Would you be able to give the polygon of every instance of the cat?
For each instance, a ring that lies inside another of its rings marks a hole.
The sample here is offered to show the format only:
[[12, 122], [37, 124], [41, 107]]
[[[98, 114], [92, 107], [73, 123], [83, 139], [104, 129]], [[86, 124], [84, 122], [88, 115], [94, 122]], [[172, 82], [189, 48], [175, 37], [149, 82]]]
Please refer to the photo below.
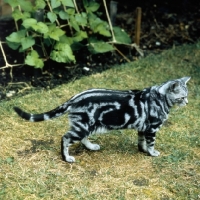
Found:
[[176, 104], [179, 106], [185, 106], [188, 102], [187, 98], [188, 92], [186, 84], [190, 79], [190, 77], [184, 77], [176, 80], [171, 80], [160, 85], [153, 86], [142, 90], [125, 90], [127, 91], [104, 89], [89, 89], [74, 96], [65, 103], [50, 111], [39, 114], [32, 114], [22, 111], [19, 107], [14, 107], [14, 109], [20, 117], [33, 122], [43, 121], [58, 117], [68, 112], [70, 126], [70, 130], [62, 137], [61, 144], [61, 151], [63, 160], [71, 163], [75, 162], [75, 158], [69, 155], [69, 146], [76, 142], [81, 141], [89, 150], [100, 150], [100, 145], [91, 143], [87, 138], [90, 134], [97, 133], [102, 133], [108, 130], [119, 129], [136, 129], [138, 132], [138, 150], [152, 156], [159, 156], [160, 152], [154, 149], [156, 133], [167, 119], [171, 107]]

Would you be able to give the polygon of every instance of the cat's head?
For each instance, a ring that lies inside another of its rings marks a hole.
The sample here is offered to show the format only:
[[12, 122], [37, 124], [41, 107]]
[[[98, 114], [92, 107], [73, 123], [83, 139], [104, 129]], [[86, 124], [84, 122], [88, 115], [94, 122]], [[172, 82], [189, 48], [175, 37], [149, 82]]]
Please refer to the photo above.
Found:
[[189, 81], [191, 77], [184, 77], [182, 78], [170, 81], [167, 82], [160, 86], [158, 90], [162, 95], [165, 95], [169, 105], [172, 106], [176, 104], [179, 106], [185, 106], [188, 102], [187, 96], [188, 96], [187, 82]]

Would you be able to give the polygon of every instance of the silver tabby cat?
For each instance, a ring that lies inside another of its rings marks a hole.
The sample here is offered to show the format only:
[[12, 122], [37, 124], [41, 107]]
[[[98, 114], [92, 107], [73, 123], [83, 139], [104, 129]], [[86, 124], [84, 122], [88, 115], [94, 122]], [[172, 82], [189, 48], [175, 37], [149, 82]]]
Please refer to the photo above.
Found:
[[62, 157], [64, 161], [70, 162], [74, 162], [75, 158], [69, 155], [69, 146], [76, 142], [81, 141], [89, 150], [100, 150], [100, 145], [91, 143], [87, 138], [90, 134], [97, 133], [101, 133], [108, 130], [119, 129], [136, 129], [138, 132], [138, 150], [153, 156], [157, 156], [161, 153], [154, 149], [156, 133], [160, 128], [164, 122], [168, 118], [168, 114], [171, 107], [176, 104], [179, 106], [185, 106], [188, 102], [187, 98], [188, 92], [186, 84], [189, 81], [190, 77], [184, 77], [179, 79], [169, 81], [157, 86], [153, 86], [142, 90], [130, 90], [126, 91], [102, 89], [90, 89], [76, 95], [60, 106], [50, 111], [40, 114], [30, 114], [23, 111], [19, 107], [14, 107], [14, 110], [23, 118], [30, 121], [35, 122], [52, 119], [53, 118], [58, 117], [68, 112], [68, 114], [70, 125], [70, 129], [62, 138], [61, 145]]

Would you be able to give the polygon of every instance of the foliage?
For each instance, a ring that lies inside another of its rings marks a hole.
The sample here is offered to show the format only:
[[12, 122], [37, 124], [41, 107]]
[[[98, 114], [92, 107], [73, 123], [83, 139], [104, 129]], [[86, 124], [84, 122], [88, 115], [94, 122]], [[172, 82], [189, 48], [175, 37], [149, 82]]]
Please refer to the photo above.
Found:
[[[81, 9], [80, 13], [74, 0], [54, 0], [48, 1], [40, 0], [36, 0], [34, 4], [26, 0], [5, 0], [5, 2], [9, 3], [13, 9], [13, 17], [19, 27], [17, 31], [9, 35], [6, 39], [9, 47], [20, 52], [25, 52], [26, 57], [25, 59], [25, 63], [36, 68], [43, 68], [45, 60], [51, 59], [57, 62], [67, 63], [76, 62], [75, 53], [76, 52], [83, 48], [87, 48], [88, 51], [93, 54], [99, 53], [103, 53], [114, 50], [113, 45], [113, 37], [110, 28], [109, 23], [101, 19], [98, 11], [100, 6], [100, 4], [92, 0], [85, 0], [79, 1]], [[115, 38], [117, 42], [128, 44], [131, 42], [129, 37], [123, 30], [118, 27], [114, 27]]]

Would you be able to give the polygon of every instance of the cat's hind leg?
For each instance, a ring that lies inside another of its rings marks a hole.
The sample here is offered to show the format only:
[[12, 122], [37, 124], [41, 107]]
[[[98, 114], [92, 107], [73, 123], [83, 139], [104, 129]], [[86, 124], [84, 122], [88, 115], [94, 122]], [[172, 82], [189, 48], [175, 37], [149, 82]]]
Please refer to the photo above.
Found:
[[138, 150], [142, 152], [147, 153], [147, 146], [145, 137], [143, 132], [138, 132]]
[[101, 147], [97, 144], [94, 144], [89, 141], [87, 137], [86, 137], [81, 140], [82, 144], [84, 144], [86, 147], [87, 148], [91, 150], [99, 150], [100, 148]]

